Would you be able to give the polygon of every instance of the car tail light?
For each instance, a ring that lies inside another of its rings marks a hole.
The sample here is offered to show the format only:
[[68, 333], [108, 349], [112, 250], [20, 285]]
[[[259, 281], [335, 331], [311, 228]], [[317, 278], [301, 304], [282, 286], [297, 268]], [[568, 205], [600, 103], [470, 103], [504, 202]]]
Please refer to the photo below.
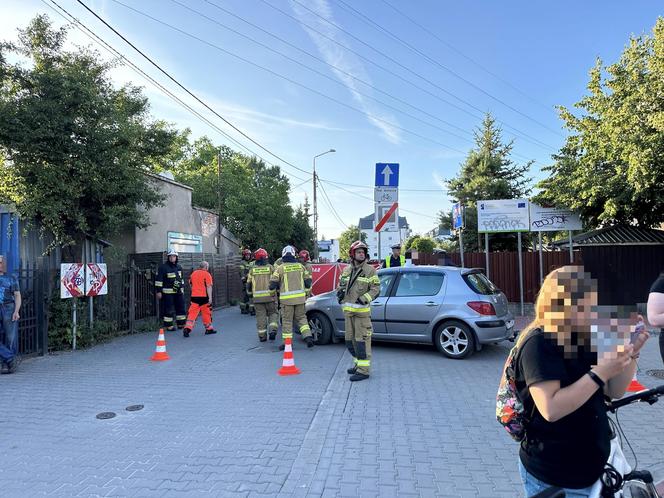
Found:
[[482, 315], [497, 315], [493, 304], [487, 302], [477, 301], [467, 302], [467, 304], [469, 307], [478, 313]]

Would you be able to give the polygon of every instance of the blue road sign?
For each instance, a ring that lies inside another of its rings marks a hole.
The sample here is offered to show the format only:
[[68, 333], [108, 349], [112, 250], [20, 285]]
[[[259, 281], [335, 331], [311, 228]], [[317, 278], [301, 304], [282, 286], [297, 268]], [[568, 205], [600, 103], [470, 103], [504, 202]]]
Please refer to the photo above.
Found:
[[463, 211], [462, 207], [460, 203], [455, 203], [453, 206], [453, 212], [452, 216], [453, 220], [453, 228], [458, 229], [463, 227]]
[[399, 163], [376, 163], [375, 176], [375, 187], [398, 187], [399, 179]]

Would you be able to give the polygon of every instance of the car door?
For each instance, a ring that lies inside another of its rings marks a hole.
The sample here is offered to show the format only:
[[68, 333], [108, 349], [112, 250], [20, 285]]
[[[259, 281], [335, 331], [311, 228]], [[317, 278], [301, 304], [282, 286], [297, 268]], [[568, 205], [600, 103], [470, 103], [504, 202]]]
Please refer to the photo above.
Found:
[[389, 299], [389, 295], [398, 274], [394, 271], [389, 273], [384, 273], [379, 275], [380, 281], [380, 293], [378, 297], [371, 302], [371, 317], [374, 329], [372, 334], [378, 336], [387, 334], [385, 319], [385, 312], [387, 303]]
[[391, 339], [399, 339], [409, 341], [431, 340], [430, 333], [430, 322], [436, 317], [444, 298], [445, 273], [441, 271], [411, 270], [403, 270], [398, 280], [386, 306], [385, 317], [388, 336]]

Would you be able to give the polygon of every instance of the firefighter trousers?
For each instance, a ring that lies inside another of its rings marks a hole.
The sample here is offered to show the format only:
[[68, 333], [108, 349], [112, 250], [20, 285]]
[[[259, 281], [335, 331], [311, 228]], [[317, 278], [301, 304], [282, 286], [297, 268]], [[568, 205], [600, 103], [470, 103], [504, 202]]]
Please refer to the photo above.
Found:
[[305, 312], [305, 305], [303, 304], [292, 305], [281, 303], [282, 321], [282, 339], [292, 338], [292, 333], [294, 324], [300, 332], [303, 339], [305, 339], [312, 336], [312, 335]]
[[268, 333], [276, 333], [278, 329], [278, 315], [276, 303], [273, 300], [272, 302], [258, 303], [254, 303], [256, 315], [257, 329], [259, 338], [266, 338]]
[[373, 330], [370, 313], [345, 313], [345, 344], [353, 358], [357, 373], [369, 375], [371, 363], [371, 338]]
[[212, 330], [212, 318], [211, 305], [208, 303], [202, 303], [200, 304], [192, 301], [189, 308], [185, 327], [191, 330], [193, 330], [196, 321], [200, 312], [204, 326], [206, 330]]
[[179, 329], [185, 328], [184, 327], [186, 319], [184, 295], [181, 292], [171, 293], [162, 292], [161, 302], [164, 328], [172, 330], [175, 328], [173, 315], [175, 314], [175, 321]]
[[245, 314], [254, 312], [255, 308], [254, 304], [251, 301], [251, 297], [247, 291], [243, 288], [242, 299], [239, 305], [241, 313]]

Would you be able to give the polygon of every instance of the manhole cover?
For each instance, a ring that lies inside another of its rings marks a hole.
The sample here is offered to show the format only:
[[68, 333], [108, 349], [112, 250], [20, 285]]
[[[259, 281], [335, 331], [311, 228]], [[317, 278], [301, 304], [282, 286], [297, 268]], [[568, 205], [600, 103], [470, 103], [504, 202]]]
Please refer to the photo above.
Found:
[[647, 374], [650, 376], [660, 379], [664, 379], [664, 370], [660, 369], [656, 369], [658, 370], [651, 370], [647, 371]]
[[131, 405], [127, 407], [126, 406], [126, 411], [128, 411], [130, 412], [142, 410], [144, 407], [144, 405], [140, 404], [136, 404], [138, 405]]
[[96, 415], [97, 420], [98, 419], [102, 419], [101, 420], [114, 418], [117, 415], [113, 412], [102, 412]]

